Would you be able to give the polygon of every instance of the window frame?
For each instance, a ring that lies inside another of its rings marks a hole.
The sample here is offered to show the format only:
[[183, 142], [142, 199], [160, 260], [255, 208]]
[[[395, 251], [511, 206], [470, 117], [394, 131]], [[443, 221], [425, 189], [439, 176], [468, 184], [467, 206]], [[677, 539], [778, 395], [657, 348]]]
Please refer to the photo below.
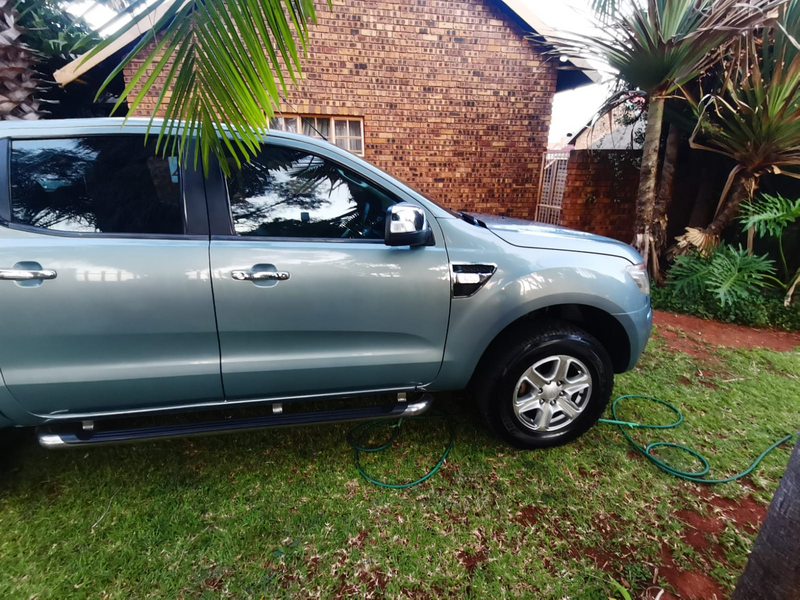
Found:
[[[187, 169], [185, 160], [179, 167], [180, 189], [180, 206], [183, 223], [184, 234], [91, 232], [74, 232], [49, 229], [13, 222], [13, 202], [11, 186], [11, 171], [12, 145], [14, 141], [44, 141], [94, 137], [139, 137], [144, 145], [145, 134], [137, 132], [101, 133], [84, 133], [76, 132], [60, 132], [56, 135], [41, 135], [19, 136], [0, 138], [0, 226], [13, 230], [65, 238], [87, 238], [100, 239], [104, 238], [158, 240], [198, 240], [209, 239], [210, 232], [203, 174], [201, 170]], [[186, 155], [193, 151], [192, 144]]]
[[[244, 235], [236, 234], [230, 202], [230, 197], [226, 178], [218, 164], [210, 171], [206, 189], [208, 199], [211, 239], [220, 241], [261, 242], [348, 243], [385, 245], [385, 239], [333, 238], [311, 237], [279, 237]], [[390, 198], [396, 199], [398, 203], [405, 202], [420, 206], [417, 202], [396, 191], [391, 190], [387, 186], [356, 167], [307, 144], [266, 142], [262, 146], [262, 151], [272, 147], [280, 147], [307, 153], [335, 164], [342, 168], [352, 171]], [[432, 216], [428, 215], [429, 223]]]
[[[284, 129], [272, 128], [270, 122], [270, 129], [287, 133], [295, 133], [285, 130], [285, 118], [293, 118], [297, 120], [298, 128], [297, 135], [306, 135], [302, 133], [302, 127], [305, 120], [315, 119], [314, 124], [316, 128], [316, 119], [327, 119], [329, 122], [329, 135], [326, 139], [316, 135], [306, 136], [319, 140], [327, 141], [341, 149], [351, 153], [362, 158], [365, 156], [365, 141], [364, 118], [360, 116], [304, 114], [296, 113], [276, 113], [274, 118], [279, 118], [284, 119]], [[356, 121], [360, 123], [360, 131], [361, 151], [349, 150], [349, 141], [357, 138], [353, 136], [349, 135], [349, 122]], [[342, 138], [348, 140], [348, 148], [340, 146], [336, 143], [335, 122], [336, 120], [348, 122], [348, 134]]]

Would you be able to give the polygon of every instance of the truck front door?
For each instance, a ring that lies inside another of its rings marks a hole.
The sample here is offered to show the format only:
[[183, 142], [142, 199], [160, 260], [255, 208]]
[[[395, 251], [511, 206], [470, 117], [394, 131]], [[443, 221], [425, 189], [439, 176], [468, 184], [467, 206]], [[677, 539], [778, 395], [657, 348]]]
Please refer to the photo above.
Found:
[[212, 231], [211, 254], [213, 285], [222, 357], [223, 382], [227, 399], [296, 397], [409, 388], [432, 381], [440, 370], [446, 336], [451, 294], [448, 259], [441, 234], [435, 222], [436, 245], [421, 247], [389, 247], [383, 244], [386, 208], [404, 199], [337, 158], [316, 150], [305, 149], [301, 143], [267, 143], [260, 155], [217, 187], [220, 198], [210, 198]]

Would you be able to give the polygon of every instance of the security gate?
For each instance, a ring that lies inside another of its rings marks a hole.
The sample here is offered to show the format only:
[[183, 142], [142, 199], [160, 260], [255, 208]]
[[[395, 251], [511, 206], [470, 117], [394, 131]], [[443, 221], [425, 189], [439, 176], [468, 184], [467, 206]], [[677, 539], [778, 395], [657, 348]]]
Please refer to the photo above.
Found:
[[544, 152], [543, 159], [542, 172], [540, 182], [539, 202], [536, 211], [536, 221], [557, 225], [561, 222], [562, 201], [566, 182], [569, 156], [569, 150], [564, 150]]

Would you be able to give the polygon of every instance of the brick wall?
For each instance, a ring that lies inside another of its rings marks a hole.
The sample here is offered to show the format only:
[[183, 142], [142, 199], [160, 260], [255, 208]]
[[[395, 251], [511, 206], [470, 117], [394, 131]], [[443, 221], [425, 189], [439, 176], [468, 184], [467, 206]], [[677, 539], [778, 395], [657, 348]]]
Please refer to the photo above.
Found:
[[[303, 62], [304, 78], [281, 107], [286, 113], [351, 115], [364, 117], [365, 159], [454, 208], [533, 217], [538, 188], [541, 153], [545, 151], [557, 70], [533, 49], [511, 16], [493, 0], [335, 0], [330, 10], [325, 2], [318, 2], [318, 24], [311, 27], [309, 56]], [[136, 114], [150, 115], [158, 95], [143, 102]], [[125, 71], [126, 81], [141, 64], [134, 61]]]
[[627, 243], [632, 240], [635, 203], [639, 180], [639, 159], [642, 151], [610, 150], [576, 150], [570, 153], [565, 190], [562, 203], [562, 226], [611, 237]]
[[617, 120], [623, 111], [622, 107], [616, 107], [603, 115], [593, 124], [589, 125], [584, 129], [575, 135], [568, 143], [577, 149], [582, 150], [587, 149], [593, 144], [601, 140], [613, 130], [619, 126]]

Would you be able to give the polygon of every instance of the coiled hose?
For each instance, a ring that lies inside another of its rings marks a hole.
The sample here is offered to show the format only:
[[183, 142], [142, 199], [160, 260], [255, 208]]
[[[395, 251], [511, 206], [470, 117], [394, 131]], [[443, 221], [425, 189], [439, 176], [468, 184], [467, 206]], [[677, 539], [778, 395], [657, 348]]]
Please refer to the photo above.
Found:
[[[639, 395], [624, 395], [615, 399], [611, 407], [613, 419], [599, 419], [598, 422], [616, 425], [627, 441], [631, 445], [657, 467], [672, 476], [698, 483], [714, 484], [730, 482], [740, 479], [752, 473], [766, 456], [781, 444], [793, 438], [794, 434], [788, 434], [776, 441], [763, 451], [749, 467], [740, 473], [726, 478], [716, 479], [705, 479], [710, 470], [709, 461], [697, 451], [686, 446], [667, 442], [653, 442], [646, 446], [640, 446], [629, 434], [628, 429], [668, 429], [676, 427], [683, 422], [683, 415], [680, 410], [670, 403], [654, 397]], [[677, 421], [664, 425], [654, 425], [630, 422], [619, 420], [617, 413], [618, 404], [625, 399], [645, 399], [663, 405], [677, 415]], [[696, 459], [700, 464], [700, 469], [695, 471], [686, 471], [678, 469], [655, 457], [651, 452], [655, 448], [671, 447], [687, 453]]]
[[[616, 425], [629, 444], [661, 470], [672, 476], [697, 483], [716, 484], [738, 480], [752, 473], [766, 456], [781, 444], [792, 439], [794, 435], [788, 434], [776, 441], [763, 451], [747, 469], [735, 475], [719, 479], [705, 479], [710, 470], [710, 462], [697, 451], [681, 444], [666, 442], [654, 442], [644, 446], [637, 443], [628, 432], [632, 429], [669, 429], [677, 427], [683, 422], [684, 418], [680, 410], [670, 403], [655, 397], [640, 395], [623, 395], [615, 399], [611, 406], [613, 419], [598, 419], [600, 423]], [[388, 449], [399, 436], [403, 418], [394, 424], [389, 424], [385, 421], [373, 421], [360, 424], [349, 432], [347, 440], [354, 452], [354, 465], [361, 476], [370, 483], [380, 487], [394, 489], [405, 489], [422, 483], [434, 475], [440, 469], [454, 445], [455, 435], [451, 420], [444, 415], [433, 415], [412, 418], [407, 420], [431, 419], [446, 420], [449, 432], [449, 440], [443, 453], [436, 464], [423, 477], [411, 482], [396, 484], [378, 480], [368, 475], [360, 462], [360, 452], [375, 453]], [[662, 425], [645, 424], [620, 420], [617, 413], [619, 402], [629, 399], [643, 399], [662, 405], [674, 413], [677, 418], [673, 423]], [[676, 468], [654, 456], [650, 451], [665, 447], [675, 448], [689, 454], [700, 464], [700, 469], [693, 471], [687, 471]], [[378, 445], [368, 446], [365, 441], [373, 430], [382, 426], [391, 428], [391, 433], [388, 440]]]

